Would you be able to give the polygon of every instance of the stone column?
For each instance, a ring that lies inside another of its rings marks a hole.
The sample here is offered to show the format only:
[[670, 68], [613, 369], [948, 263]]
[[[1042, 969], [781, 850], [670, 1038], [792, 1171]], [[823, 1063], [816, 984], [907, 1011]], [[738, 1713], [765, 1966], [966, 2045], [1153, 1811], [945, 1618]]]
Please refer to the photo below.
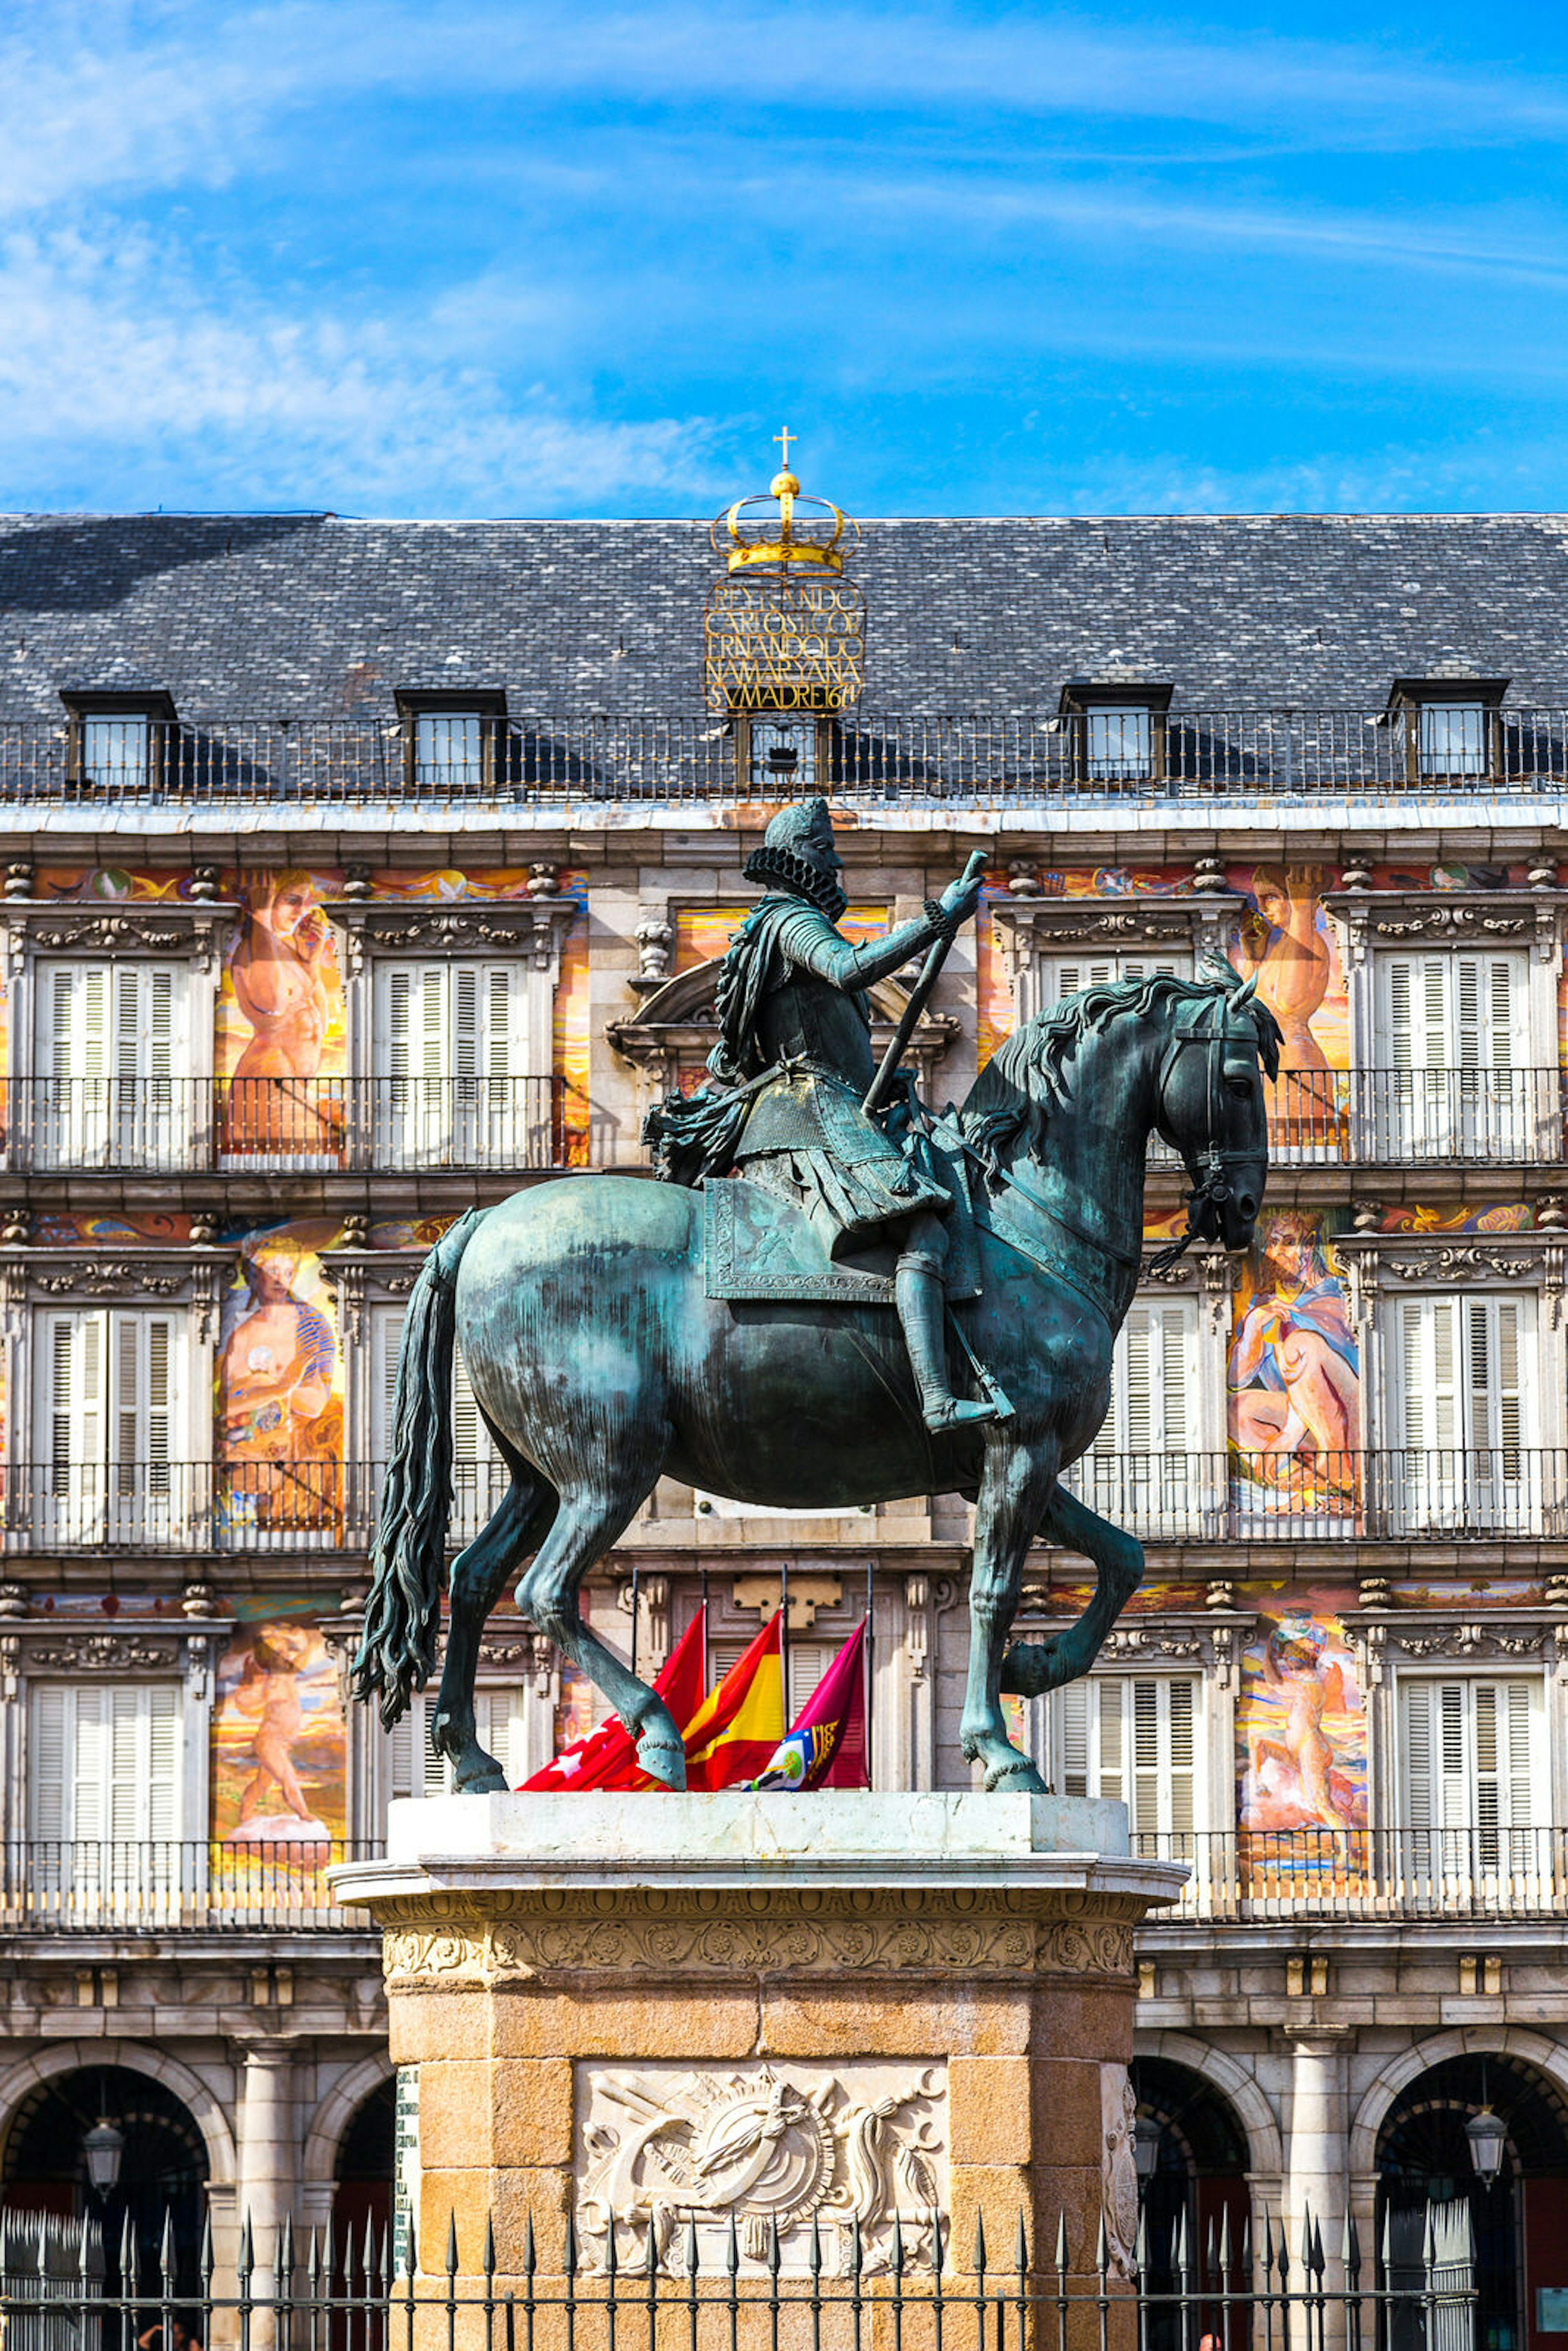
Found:
[[[270, 2042], [248, 2044], [245, 2051], [239, 2120], [237, 2218], [242, 2232], [248, 2219], [256, 2263], [251, 2292], [259, 2302], [268, 2300], [277, 2293], [277, 2249], [279, 2228], [292, 2209], [292, 2191], [298, 2170], [293, 2089], [293, 2050], [287, 2043]], [[258, 2311], [252, 2339], [258, 2346], [272, 2339], [270, 2319]]]
[[1293, 2287], [1305, 2283], [1301, 2264], [1303, 2223], [1308, 2213], [1320, 2234], [1325, 2258], [1324, 2284], [1332, 2294], [1343, 2288], [1342, 2250], [1348, 2189], [1345, 2110], [1345, 2059], [1353, 2037], [1346, 2028], [1322, 2027], [1290, 2032], [1291, 2064], [1284, 2208]]
[[1128, 1859], [1122, 1806], [1023, 1794], [821, 1792], [813, 1794], [467, 1796], [392, 1805], [387, 1860], [338, 1872], [340, 1899], [370, 1904], [383, 1931], [393, 2062], [417, 2071], [419, 2290], [440, 2293], [453, 2221], [462, 2276], [475, 2291], [487, 2220], [494, 2223], [501, 2290], [515, 2282], [531, 2212], [541, 2273], [559, 2269], [569, 2210], [587, 2278], [602, 2267], [609, 2215], [622, 2272], [641, 2271], [649, 2243], [679, 2273], [693, 2225], [705, 2273], [720, 2277], [732, 2219], [747, 2274], [761, 2279], [770, 2222], [779, 2228], [782, 2276], [805, 2289], [814, 2216], [827, 2278], [846, 2276], [856, 2215], [868, 2275], [886, 2275], [896, 2219], [910, 2274], [930, 2271], [933, 2210], [943, 2215], [948, 2276], [968, 2274], [981, 2221], [992, 2275], [1012, 2275], [1020, 2215], [1039, 2269], [1051, 2281], [1060, 2215], [1073, 2273], [1086, 2294], [1103, 2215], [1122, 2295], [1138, 2218], [1127, 2079], [1134, 2009], [1133, 1927], [1150, 1904], [1173, 1898], [1180, 1869]]

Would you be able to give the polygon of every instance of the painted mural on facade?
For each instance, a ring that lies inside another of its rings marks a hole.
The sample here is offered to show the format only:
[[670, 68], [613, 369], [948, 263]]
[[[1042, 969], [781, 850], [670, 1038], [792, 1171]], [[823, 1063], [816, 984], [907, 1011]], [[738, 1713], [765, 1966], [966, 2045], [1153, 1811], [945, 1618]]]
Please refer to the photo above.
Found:
[[[1365, 1708], [1354, 1654], [1339, 1613], [1357, 1604], [1353, 1589], [1294, 1585], [1267, 1594], [1255, 1635], [1243, 1651], [1237, 1708], [1238, 1823], [1242, 1831], [1356, 1830], [1367, 1824], [1367, 1752]], [[1346, 1855], [1326, 1840], [1307, 1840], [1282, 1863], [1270, 1846], [1253, 1853], [1255, 1865], [1310, 1871], [1322, 1865], [1343, 1870]]]
[[1228, 1416], [1234, 1502], [1246, 1519], [1261, 1521], [1278, 1514], [1298, 1524], [1303, 1514], [1349, 1518], [1354, 1515], [1363, 1426], [1361, 1366], [1343, 1275], [1331, 1236], [1329, 1217], [1293, 1212], [1262, 1218], [1258, 1243], [1242, 1263], [1236, 1297], [1228, 1381]]
[[211, 1834], [214, 1844], [234, 1847], [259, 1846], [311, 1862], [315, 1850], [345, 1834], [347, 1821], [347, 1732], [339, 1674], [313, 1613], [321, 1602], [270, 1600], [239, 1604], [250, 1619], [238, 1624], [218, 1666], [211, 1735]]
[[214, 1072], [220, 1083], [220, 1144], [230, 1156], [287, 1155], [333, 1164], [342, 1155], [345, 1106], [340, 1084], [347, 1067], [347, 1022], [336, 935], [321, 903], [338, 883], [337, 875], [288, 870], [246, 876], [240, 889], [240, 913], [225, 950], [215, 1013]]
[[241, 1239], [237, 1272], [222, 1302], [216, 1375], [219, 1440], [219, 1520], [225, 1541], [240, 1542], [316, 1531], [328, 1540], [340, 1526], [344, 1503], [344, 1371], [337, 1328], [336, 1304], [318, 1252], [337, 1237], [337, 1226], [326, 1220], [307, 1220], [250, 1233]]

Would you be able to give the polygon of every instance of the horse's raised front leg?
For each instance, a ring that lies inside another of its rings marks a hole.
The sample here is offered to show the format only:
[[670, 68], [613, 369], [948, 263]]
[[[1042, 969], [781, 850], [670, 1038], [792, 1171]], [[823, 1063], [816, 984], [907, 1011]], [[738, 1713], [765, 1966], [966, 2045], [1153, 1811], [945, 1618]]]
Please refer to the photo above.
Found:
[[581, 1621], [577, 1594], [584, 1574], [619, 1539], [656, 1481], [657, 1471], [643, 1479], [621, 1464], [613, 1489], [569, 1489], [561, 1494], [559, 1512], [543, 1545], [517, 1590], [517, 1606], [593, 1681], [636, 1738], [638, 1761], [652, 1777], [674, 1790], [685, 1787], [685, 1761], [682, 1733], [664, 1702]]
[[477, 1741], [475, 1710], [475, 1682], [483, 1627], [517, 1562], [541, 1542], [556, 1510], [556, 1496], [530, 1471], [515, 1482], [480, 1534], [454, 1561], [450, 1580], [450, 1610], [443, 1671], [428, 1735], [436, 1752], [451, 1761], [455, 1792], [505, 1792], [509, 1784], [501, 1765]]
[[1034, 1698], [1080, 1677], [1091, 1668], [1124, 1606], [1141, 1583], [1145, 1561], [1142, 1546], [1131, 1534], [1113, 1525], [1058, 1485], [1048, 1500], [1040, 1531], [1045, 1538], [1088, 1558], [1097, 1573], [1096, 1593], [1078, 1619], [1047, 1642], [1017, 1646], [1005, 1657], [1000, 1687], [1009, 1693]]
[[970, 1590], [970, 1641], [967, 1690], [960, 1727], [961, 1750], [967, 1759], [984, 1764], [986, 1789], [1043, 1793], [1046, 1785], [1037, 1770], [1009, 1739], [999, 1699], [1001, 1665], [1021, 1591], [1023, 1566], [1051, 1489], [1051, 1473], [1025, 1450], [995, 1436], [988, 1445], [977, 1499], [974, 1560]]

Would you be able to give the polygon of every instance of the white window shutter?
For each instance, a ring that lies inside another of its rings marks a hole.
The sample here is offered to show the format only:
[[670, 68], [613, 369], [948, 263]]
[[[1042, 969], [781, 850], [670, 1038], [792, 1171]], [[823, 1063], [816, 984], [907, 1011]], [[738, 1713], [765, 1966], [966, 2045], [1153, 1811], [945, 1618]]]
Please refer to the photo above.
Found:
[[501, 1765], [510, 1785], [516, 1787], [527, 1774], [526, 1755], [526, 1693], [519, 1687], [480, 1688], [476, 1695], [476, 1732], [480, 1743]]
[[1090, 1682], [1081, 1678], [1056, 1690], [1051, 1701], [1055, 1713], [1061, 1767], [1061, 1792], [1068, 1796], [1088, 1797], [1090, 1791], [1089, 1742]]
[[1092, 1795], [1125, 1802], [1129, 1800], [1127, 1696], [1126, 1684], [1119, 1677], [1108, 1677], [1089, 1683], [1091, 1712], [1097, 1719], [1091, 1748]]
[[460, 1346], [454, 1346], [454, 1385], [452, 1416], [455, 1464], [465, 1469], [476, 1469], [494, 1450], [485, 1428]]
[[387, 1753], [389, 1792], [391, 1799], [407, 1798], [413, 1793], [413, 1760], [415, 1750], [415, 1718], [411, 1707], [402, 1714], [387, 1733]]
[[1429, 1831], [1436, 1823], [1434, 1759], [1435, 1731], [1435, 1686], [1430, 1680], [1405, 1677], [1401, 1690], [1405, 1736], [1405, 1794], [1407, 1826], [1416, 1831]]
[[514, 1066], [513, 1045], [514, 1023], [520, 1020], [522, 990], [521, 967], [505, 964], [486, 966], [484, 975], [486, 1017], [484, 1070], [491, 1080], [503, 1082], [511, 1076]]
[[154, 1844], [178, 1841], [182, 1832], [181, 1782], [182, 1748], [180, 1692], [173, 1686], [155, 1685], [142, 1692], [147, 1729], [147, 1797], [145, 1835]]
[[371, 1328], [371, 1438], [372, 1463], [385, 1465], [391, 1456], [397, 1373], [404, 1312], [402, 1304], [378, 1305], [372, 1311]]
[[1168, 1746], [1169, 1829], [1177, 1835], [1191, 1834], [1197, 1824], [1196, 1684], [1191, 1680], [1173, 1678], [1166, 1682]]
[[66, 1834], [76, 1844], [104, 1842], [110, 1835], [113, 1724], [110, 1690], [105, 1685], [75, 1690], [71, 1743], [67, 1761], [70, 1792], [69, 1819]]
[[72, 1693], [63, 1686], [35, 1684], [30, 1691], [28, 1722], [27, 1787], [29, 1834], [36, 1840], [51, 1844], [63, 1842], [69, 1835], [69, 1794], [67, 1773]]
[[1437, 1716], [1438, 1813], [1442, 1827], [1462, 1829], [1474, 1825], [1478, 1813], [1473, 1723], [1467, 1686], [1459, 1681], [1438, 1684], [1437, 1694]]
[[452, 968], [453, 1026], [451, 1064], [453, 1074], [460, 1080], [474, 1081], [485, 1067], [483, 1029], [485, 1000], [479, 967], [460, 964]]

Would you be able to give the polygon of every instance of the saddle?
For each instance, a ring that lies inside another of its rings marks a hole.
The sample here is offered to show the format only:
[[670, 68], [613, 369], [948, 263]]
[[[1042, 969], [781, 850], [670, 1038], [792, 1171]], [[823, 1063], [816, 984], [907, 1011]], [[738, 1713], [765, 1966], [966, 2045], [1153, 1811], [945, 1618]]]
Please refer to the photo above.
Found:
[[[847, 1303], [894, 1306], [897, 1248], [891, 1240], [831, 1258], [826, 1239], [804, 1208], [747, 1177], [730, 1176], [704, 1179], [696, 1187], [704, 1203], [706, 1295], [725, 1301]], [[961, 1164], [942, 1153], [942, 1174], [955, 1203], [947, 1223], [949, 1244], [945, 1286], [949, 1303], [977, 1297], [981, 1285], [968, 1189]]]

